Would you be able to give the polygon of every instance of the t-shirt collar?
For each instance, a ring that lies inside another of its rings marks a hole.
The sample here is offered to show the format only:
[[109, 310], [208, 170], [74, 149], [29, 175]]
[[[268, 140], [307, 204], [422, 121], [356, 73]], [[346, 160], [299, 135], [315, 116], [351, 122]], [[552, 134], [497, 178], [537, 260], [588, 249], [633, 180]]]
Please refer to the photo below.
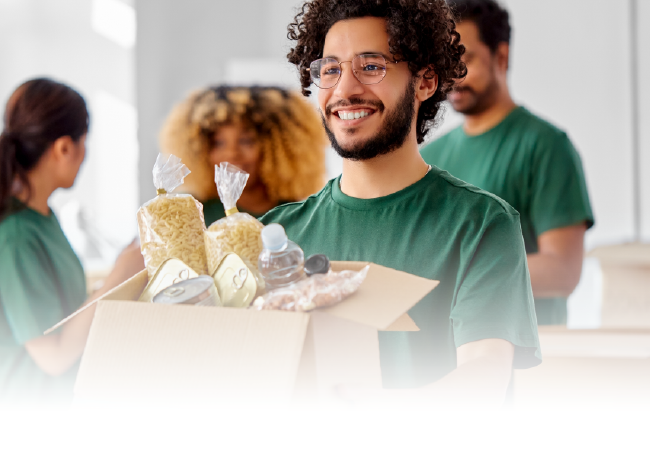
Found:
[[342, 192], [340, 186], [341, 175], [332, 181], [331, 193], [333, 201], [346, 208], [356, 210], [367, 210], [383, 208], [396, 203], [403, 202], [413, 195], [429, 186], [435, 178], [439, 170], [435, 166], [429, 170], [425, 176], [413, 184], [399, 191], [386, 196], [369, 199], [362, 199], [349, 196]]

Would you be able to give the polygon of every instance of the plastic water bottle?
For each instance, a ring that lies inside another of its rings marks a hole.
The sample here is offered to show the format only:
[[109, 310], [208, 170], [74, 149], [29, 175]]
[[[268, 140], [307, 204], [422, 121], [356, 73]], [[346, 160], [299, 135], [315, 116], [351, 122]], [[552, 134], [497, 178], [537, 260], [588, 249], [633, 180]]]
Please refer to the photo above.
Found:
[[296, 244], [288, 239], [284, 229], [280, 224], [271, 224], [262, 229], [261, 236], [264, 248], [260, 254], [258, 261], [258, 269], [266, 284], [267, 290], [288, 286], [304, 277], [304, 254], [301, 248]]

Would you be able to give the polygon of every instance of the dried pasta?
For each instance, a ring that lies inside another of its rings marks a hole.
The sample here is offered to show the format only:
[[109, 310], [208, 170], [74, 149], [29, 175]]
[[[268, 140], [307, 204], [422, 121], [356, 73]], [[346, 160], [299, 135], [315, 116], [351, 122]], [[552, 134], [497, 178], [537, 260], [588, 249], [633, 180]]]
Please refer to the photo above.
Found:
[[222, 259], [228, 253], [236, 253], [246, 262], [249, 267], [257, 268], [257, 260], [262, 249], [261, 232], [263, 225], [256, 219], [248, 214], [238, 212], [236, 205], [245, 187], [249, 174], [226, 162], [215, 166], [215, 181], [219, 195], [226, 212], [226, 216], [212, 224], [205, 233], [205, 245], [208, 262], [208, 269], [211, 274], [216, 270]]
[[261, 232], [263, 225], [251, 216], [244, 213], [237, 213], [220, 220], [212, 224], [205, 233], [205, 246], [207, 257], [209, 273], [213, 273], [217, 268], [220, 262], [225, 255], [232, 252], [238, 255], [253, 267], [257, 267], [257, 260], [262, 249]]
[[202, 205], [189, 195], [177, 195], [163, 194], [144, 205], [138, 212], [138, 222], [141, 241], [141, 247], [150, 278], [162, 263], [169, 258], [178, 258], [199, 274], [207, 274], [206, 256], [203, 238], [204, 227], [202, 213]]
[[153, 168], [153, 181], [159, 195], [141, 207], [138, 211], [137, 218], [142, 251], [150, 279], [165, 260], [172, 258], [181, 260], [199, 274], [207, 274], [207, 265], [203, 235], [205, 230], [202, 205], [190, 195], [184, 194], [171, 194], [172, 191], [182, 184], [184, 179], [190, 172], [182, 163], [179, 158], [173, 155], [166, 156], [159, 154]]

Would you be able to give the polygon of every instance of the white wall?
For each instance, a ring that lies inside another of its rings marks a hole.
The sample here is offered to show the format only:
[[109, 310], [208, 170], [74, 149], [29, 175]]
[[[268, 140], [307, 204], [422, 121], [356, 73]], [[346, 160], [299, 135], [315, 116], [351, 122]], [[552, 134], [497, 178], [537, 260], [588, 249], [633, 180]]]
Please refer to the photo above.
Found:
[[644, 0], [638, 0], [637, 20], [638, 42], [638, 53], [639, 57], [638, 64], [639, 74], [638, 78], [640, 115], [639, 120], [640, 138], [639, 142], [640, 152], [640, 179], [641, 195], [640, 199], [642, 210], [641, 232], [643, 241], [650, 242], [650, 83], [650, 29], [650, 1]]

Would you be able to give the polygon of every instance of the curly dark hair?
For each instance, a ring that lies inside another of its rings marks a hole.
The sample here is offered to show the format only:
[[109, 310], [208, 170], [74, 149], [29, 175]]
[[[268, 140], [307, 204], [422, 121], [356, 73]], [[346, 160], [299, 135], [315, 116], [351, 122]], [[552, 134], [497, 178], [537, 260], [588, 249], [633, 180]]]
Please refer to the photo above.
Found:
[[509, 44], [511, 39], [511, 29], [508, 12], [494, 0], [448, 0], [449, 4], [456, 16], [458, 22], [465, 21], [471, 21], [475, 23], [478, 29], [481, 41], [494, 53], [500, 43], [504, 42]]
[[460, 37], [456, 29], [453, 14], [444, 0], [312, 0], [304, 3], [288, 28], [287, 38], [297, 42], [287, 55], [289, 61], [299, 69], [303, 95], [309, 96], [311, 80], [307, 69], [313, 61], [322, 57], [325, 38], [330, 28], [337, 22], [342, 20], [365, 17], [377, 17], [386, 19], [390, 51], [397, 59], [407, 61], [411, 72], [415, 77], [422, 69], [426, 69], [424, 77], [429, 79], [438, 76], [438, 87], [434, 95], [421, 104], [417, 118], [417, 142], [422, 143], [425, 136], [434, 125], [437, 114], [448, 93], [453, 87], [456, 79], [464, 78], [467, 71], [461, 57], [465, 50], [459, 41]]
[[297, 92], [271, 86], [235, 86], [221, 85], [198, 90], [174, 107], [163, 126], [160, 137], [163, 153], [177, 155], [192, 172], [185, 180], [183, 187], [185, 191], [205, 200], [216, 197], [217, 193], [214, 181], [214, 165], [209, 164], [209, 154], [214, 134], [224, 125], [239, 123], [255, 131], [261, 147], [260, 176], [270, 198], [275, 201], [298, 201], [318, 191], [324, 185], [326, 136], [315, 108]]

